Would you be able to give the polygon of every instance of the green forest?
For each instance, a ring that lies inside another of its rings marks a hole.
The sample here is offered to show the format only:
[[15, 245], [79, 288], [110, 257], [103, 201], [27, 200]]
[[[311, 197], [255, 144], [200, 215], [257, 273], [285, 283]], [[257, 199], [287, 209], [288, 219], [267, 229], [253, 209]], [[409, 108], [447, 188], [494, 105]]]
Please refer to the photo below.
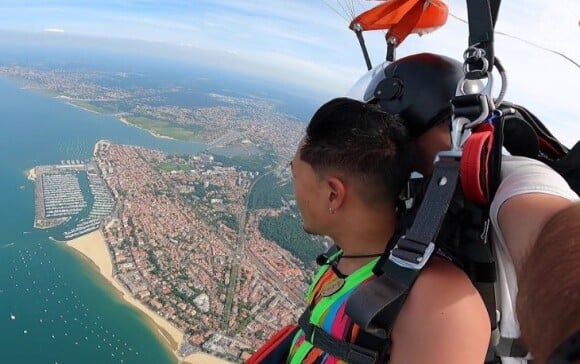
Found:
[[282, 200], [289, 201], [294, 199], [293, 185], [290, 181], [281, 183], [280, 179], [273, 175], [267, 175], [260, 179], [253, 188], [249, 200], [249, 209], [274, 208], [279, 208], [283, 206]]
[[325, 249], [322, 243], [315, 238], [313, 238], [304, 231], [299, 217], [288, 210], [277, 217], [266, 216], [260, 221], [259, 230], [264, 237], [275, 242], [280, 246], [293, 254], [307, 265], [314, 261], [317, 256], [322, 253]]
[[276, 162], [276, 158], [273, 154], [266, 152], [260, 154], [244, 155], [239, 155], [231, 157], [224, 156], [219, 154], [212, 154], [215, 162], [221, 163], [224, 167], [228, 167], [232, 166], [242, 170], [248, 171], [252, 171], [256, 172], [265, 173], [272, 164]]

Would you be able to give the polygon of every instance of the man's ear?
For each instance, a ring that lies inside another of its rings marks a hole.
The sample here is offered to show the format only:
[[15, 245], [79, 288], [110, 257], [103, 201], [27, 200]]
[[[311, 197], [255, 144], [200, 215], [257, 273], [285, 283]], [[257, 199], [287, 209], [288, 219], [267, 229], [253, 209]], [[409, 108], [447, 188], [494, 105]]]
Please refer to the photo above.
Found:
[[329, 207], [336, 211], [342, 206], [346, 198], [346, 194], [347, 188], [346, 184], [344, 180], [337, 177], [331, 177], [327, 179], [328, 193], [328, 197], [327, 195]]

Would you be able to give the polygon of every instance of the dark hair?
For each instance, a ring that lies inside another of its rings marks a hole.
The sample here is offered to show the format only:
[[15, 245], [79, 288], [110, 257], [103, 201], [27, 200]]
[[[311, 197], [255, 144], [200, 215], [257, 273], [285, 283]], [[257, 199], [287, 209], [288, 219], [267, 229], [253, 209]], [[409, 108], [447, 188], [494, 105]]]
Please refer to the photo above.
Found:
[[325, 173], [331, 170], [342, 172], [345, 178], [353, 179], [362, 197], [370, 202], [395, 201], [410, 175], [410, 151], [405, 129], [398, 117], [381, 111], [378, 107], [348, 98], [336, 98], [321, 106], [313, 116], [307, 128], [303, 146], [300, 151], [300, 158], [311, 165], [317, 173]]

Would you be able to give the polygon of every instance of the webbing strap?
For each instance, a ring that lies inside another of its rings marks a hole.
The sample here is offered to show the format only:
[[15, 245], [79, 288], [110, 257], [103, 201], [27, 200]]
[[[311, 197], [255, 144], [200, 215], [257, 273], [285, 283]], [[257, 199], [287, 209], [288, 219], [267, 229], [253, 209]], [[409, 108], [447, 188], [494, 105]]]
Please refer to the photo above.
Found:
[[314, 346], [335, 357], [348, 363], [359, 364], [375, 364], [379, 358], [380, 352], [351, 343], [337, 339], [333, 337], [322, 329], [310, 322], [311, 311], [308, 307], [299, 319], [299, 326], [305, 334], [305, 339]]
[[363, 330], [381, 335], [388, 336], [396, 318], [402, 307], [410, 290], [422, 269], [429, 259], [436, 248], [435, 241], [456, 189], [460, 165], [456, 157], [445, 156], [445, 153], [440, 153], [440, 159], [435, 164], [435, 169], [427, 190], [425, 198], [422, 202], [413, 224], [407, 234], [399, 238], [388, 259], [381, 258], [373, 270], [378, 277], [364, 285], [357, 288], [349, 298], [346, 305], [346, 312]]
[[415, 220], [411, 228], [406, 235], [406, 240], [413, 241], [425, 245], [435, 241], [455, 192], [459, 175], [460, 163], [454, 156], [447, 157], [444, 153], [440, 153], [440, 160], [435, 163], [433, 175], [428, 187], [426, 194]]
[[491, 72], [494, 65], [494, 51], [493, 47], [494, 33], [494, 28], [498, 13], [501, 0], [466, 0], [467, 4], [469, 32], [469, 46], [479, 48], [485, 50], [485, 57], [488, 62], [488, 68], [483, 72]]
[[499, 341], [495, 347], [496, 354], [501, 357], [525, 358], [528, 354], [528, 350], [523, 343], [520, 338], [514, 338], [500, 337]]

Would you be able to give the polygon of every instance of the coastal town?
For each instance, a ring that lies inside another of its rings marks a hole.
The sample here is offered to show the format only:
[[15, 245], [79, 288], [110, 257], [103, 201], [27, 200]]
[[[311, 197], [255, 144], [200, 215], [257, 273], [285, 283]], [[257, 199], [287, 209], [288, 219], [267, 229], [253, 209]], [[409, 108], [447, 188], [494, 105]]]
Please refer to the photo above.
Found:
[[[245, 226], [238, 225], [247, 211], [246, 200], [250, 185], [259, 177], [259, 173], [221, 165], [209, 154], [175, 157], [153, 150], [101, 142], [96, 146], [95, 161], [118, 204], [115, 214], [108, 219], [103, 232], [113, 260], [115, 275], [131, 293], [187, 334], [181, 348], [184, 354], [199, 348], [232, 359], [243, 359], [255, 349], [256, 343], [264, 340], [278, 328], [295, 321], [303, 309], [301, 296], [306, 287], [308, 278], [299, 261], [274, 243], [260, 238], [254, 222], [262, 214], [276, 214], [275, 210], [254, 212]], [[249, 243], [240, 242], [242, 235]]]
[[[96, 229], [100, 230], [112, 264], [112, 276], [131, 296], [184, 333], [176, 353], [182, 358], [197, 352], [204, 352], [235, 362], [244, 360], [265, 340], [279, 328], [296, 321], [303, 308], [303, 295], [313, 267], [305, 269], [305, 263], [262, 235], [259, 228], [260, 220], [266, 216], [275, 217], [296, 207], [293, 200], [284, 201], [279, 208], [249, 209], [248, 202], [253, 186], [268, 173], [288, 173], [283, 170], [263, 172], [225, 164], [212, 154], [174, 155], [134, 146], [119, 145], [100, 140], [94, 148], [94, 159], [88, 162], [36, 167], [33, 173], [37, 183], [37, 222], [47, 220], [48, 206], [54, 200], [74, 204], [66, 210], [66, 219], [74, 218], [81, 211], [90, 210], [79, 222], [79, 226], [64, 234], [69, 239]], [[88, 195], [94, 196], [88, 206], [79, 186], [77, 173], [87, 173], [89, 184]], [[61, 187], [56, 198], [53, 186], [57, 181]]]
[[93, 71], [70, 69], [57, 69], [14, 65], [12, 66], [0, 66], [0, 74], [15, 78], [22, 82], [24, 88], [39, 90], [57, 98], [71, 105], [88, 111], [114, 115], [126, 124], [147, 130], [155, 136], [180, 140], [204, 141], [212, 151], [236, 144], [268, 151], [282, 158], [289, 158], [294, 152], [295, 144], [302, 132], [303, 126], [296, 117], [277, 110], [276, 105], [279, 101], [247, 95], [232, 96], [211, 92], [204, 95], [210, 105], [198, 106], [183, 106], [179, 101], [182, 93], [190, 91], [169, 81], [162, 87], [135, 86], [125, 87], [121, 85], [128, 80], [140, 84], [142, 75], [137, 75], [119, 72]]
[[[81, 72], [13, 66], [0, 68], [0, 73], [19, 78], [27, 88], [38, 89], [74, 106], [93, 112], [113, 114], [122, 122], [148, 131], [155, 136], [173, 139], [191, 140], [204, 143], [206, 149], [194, 154], [175, 154], [102, 140], [95, 145], [92, 159], [37, 167], [30, 171], [29, 178], [36, 181], [36, 209], [35, 228], [63, 227], [62, 238], [96, 263], [101, 273], [126, 295], [128, 301], [153, 318], [180, 360], [196, 354], [208, 354], [232, 362], [243, 362], [263, 342], [284, 325], [296, 322], [304, 307], [303, 297], [315, 267], [313, 255], [306, 258], [288, 250], [289, 236], [321, 252], [326, 243], [315, 237], [309, 237], [301, 228], [293, 194], [273, 192], [281, 186], [290, 186], [290, 172], [287, 166], [303, 133], [304, 124], [292, 116], [279, 112], [272, 101], [251, 96], [228, 96], [216, 93], [207, 93], [211, 106], [187, 107], [172, 104], [168, 97], [175, 89], [149, 89], [145, 87], [113, 87], [102, 79], [130, 77], [123, 73]], [[94, 246], [79, 249], [86, 236], [98, 237], [91, 245], [103, 243], [104, 264], [94, 257]], [[267, 233], [262, 225], [276, 226], [276, 234]], [[290, 235], [284, 231], [290, 228], [295, 229]]]

